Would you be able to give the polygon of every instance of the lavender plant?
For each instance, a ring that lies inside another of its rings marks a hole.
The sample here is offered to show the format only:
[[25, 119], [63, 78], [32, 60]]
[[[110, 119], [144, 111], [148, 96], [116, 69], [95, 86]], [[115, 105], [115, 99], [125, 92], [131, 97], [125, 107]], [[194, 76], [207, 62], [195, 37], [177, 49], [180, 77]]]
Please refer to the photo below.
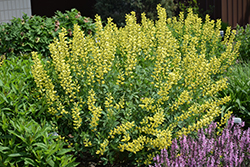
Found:
[[231, 116], [226, 127], [223, 131], [221, 135], [217, 136], [215, 132], [217, 126], [216, 122], [212, 122], [205, 130], [200, 129], [196, 138], [192, 138], [188, 136], [183, 135], [179, 140], [175, 139], [172, 141], [172, 145], [169, 150], [165, 149], [161, 150], [161, 154], [154, 157], [155, 167], [166, 167], [179, 166], [183, 167], [190, 166], [209, 166], [207, 167], [224, 166], [244, 167], [250, 165], [250, 127], [248, 130], [242, 131], [241, 127], [244, 127], [244, 121], [239, 124], [235, 124], [233, 120], [234, 116]]

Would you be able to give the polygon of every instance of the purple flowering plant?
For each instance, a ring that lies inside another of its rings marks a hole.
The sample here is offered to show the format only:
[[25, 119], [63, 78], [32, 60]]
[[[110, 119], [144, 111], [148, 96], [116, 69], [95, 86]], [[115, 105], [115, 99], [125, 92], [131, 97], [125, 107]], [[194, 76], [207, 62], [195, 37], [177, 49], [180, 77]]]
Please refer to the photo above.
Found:
[[165, 149], [161, 150], [161, 154], [154, 157], [155, 165], [149, 167], [201, 167], [205, 166], [210, 167], [217, 167], [222, 166], [229, 167], [243, 167], [250, 166], [250, 128], [244, 131], [242, 129], [246, 123], [242, 122], [236, 125], [234, 122], [234, 118], [235, 117], [231, 116], [226, 127], [223, 130], [221, 135], [216, 136], [216, 122], [212, 122], [205, 130], [201, 129], [198, 131], [196, 139], [189, 136], [182, 136], [179, 140], [175, 139], [172, 142], [171, 148], [169, 150]]

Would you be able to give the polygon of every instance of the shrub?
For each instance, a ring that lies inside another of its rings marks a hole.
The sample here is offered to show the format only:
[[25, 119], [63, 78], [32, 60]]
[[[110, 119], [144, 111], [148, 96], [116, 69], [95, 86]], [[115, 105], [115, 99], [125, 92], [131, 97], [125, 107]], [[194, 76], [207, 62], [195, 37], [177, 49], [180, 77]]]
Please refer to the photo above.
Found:
[[100, 16], [101, 14], [102, 19], [106, 21], [108, 17], [112, 17], [114, 19], [114, 23], [116, 23], [119, 27], [125, 25], [125, 15], [129, 13], [131, 12], [129, 11], [135, 11], [136, 13], [137, 20], [138, 22], [141, 20], [140, 13], [146, 13], [148, 18], [155, 20], [157, 19], [157, 13], [155, 9], [157, 5], [157, 4], [161, 3], [162, 7], [166, 9], [167, 16], [170, 17], [174, 16], [174, 12], [176, 8], [176, 5], [173, 0], [148, 0], [141, 2], [141, 0], [119, 0], [121, 1], [112, 0], [106, 1], [108, 0], [97, 0], [95, 6], [95, 10]]
[[216, 123], [211, 123], [205, 130], [201, 129], [199, 130], [197, 138], [195, 139], [191, 137], [184, 136], [178, 140], [174, 139], [172, 143], [171, 148], [169, 151], [165, 149], [162, 150], [160, 155], [158, 155], [154, 158], [155, 162], [155, 167], [188, 166], [239, 166], [244, 167], [250, 165], [250, 153], [250, 127], [248, 130], [242, 131], [241, 127], [244, 127], [244, 122], [238, 125], [234, 125], [233, 118], [235, 117], [231, 117], [226, 127], [220, 136], [216, 136]]
[[75, 9], [70, 10], [72, 11], [68, 11], [64, 14], [58, 11], [54, 17], [50, 18], [35, 16], [28, 17], [25, 13], [22, 18], [15, 18], [11, 20], [11, 23], [0, 25], [0, 55], [4, 54], [8, 57], [7, 55], [12, 55], [17, 56], [21, 53], [27, 53], [33, 51], [35, 51], [43, 54], [43, 56], [49, 56], [49, 50], [48, 45], [53, 41], [54, 37], [58, 37], [58, 33], [60, 32], [62, 27], [66, 28], [68, 31], [68, 37], [71, 38], [71, 30], [74, 24], [79, 24], [84, 32], [87, 34], [94, 31], [94, 25], [91, 19], [86, 17], [81, 16], [79, 12]]
[[238, 24], [236, 28], [237, 30], [236, 40], [237, 42], [241, 42], [241, 45], [239, 49], [240, 57], [243, 61], [249, 61], [250, 59], [250, 24], [247, 24], [244, 29], [242, 26], [241, 28]]
[[[190, 11], [186, 19], [181, 12], [179, 20], [175, 18], [166, 20], [166, 10], [158, 6], [159, 19], [155, 24], [142, 13], [142, 25], [136, 23], [135, 11], [126, 16], [126, 27], [118, 29], [109, 18], [107, 26], [103, 27], [100, 18], [96, 17], [96, 34], [92, 37], [85, 37], [79, 26], [74, 25], [73, 38], [72, 42], [66, 40], [67, 31], [64, 29], [49, 47], [51, 53], [52, 61], [43, 63], [38, 53], [32, 52], [33, 61], [32, 72], [39, 91], [48, 105], [48, 111], [58, 119], [58, 128], [63, 136], [70, 136], [68, 140], [75, 144], [76, 153], [88, 152], [95, 156], [100, 157], [105, 162], [134, 160], [132, 164], [141, 165], [142, 162], [149, 164], [156, 151], [170, 146], [172, 138], [188, 134], [209, 124], [221, 111], [220, 106], [229, 101], [230, 97], [219, 98], [216, 93], [227, 87], [226, 79], [221, 74], [232, 64], [237, 56], [238, 44], [233, 43], [235, 33], [230, 33], [229, 27], [223, 42], [221, 42], [220, 29], [221, 23], [219, 19], [214, 30], [214, 21], [207, 17], [205, 23]], [[148, 157], [142, 156], [146, 154]]]

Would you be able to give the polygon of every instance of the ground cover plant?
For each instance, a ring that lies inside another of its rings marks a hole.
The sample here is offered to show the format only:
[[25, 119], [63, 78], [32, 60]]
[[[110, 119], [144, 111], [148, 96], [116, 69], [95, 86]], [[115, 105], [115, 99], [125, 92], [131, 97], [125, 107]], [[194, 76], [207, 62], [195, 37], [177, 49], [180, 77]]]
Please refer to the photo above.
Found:
[[200, 129], [195, 139], [189, 136], [182, 136], [177, 142], [176, 138], [173, 142], [169, 151], [165, 149], [162, 150], [160, 155], [158, 155], [153, 159], [156, 161], [154, 166], [157, 167], [188, 166], [209, 166], [213, 167], [218, 166], [226, 166], [245, 167], [250, 165], [250, 129], [242, 131], [242, 127], [244, 127], [244, 121], [239, 124], [235, 124], [232, 116], [229, 120], [227, 126], [223, 130], [221, 135], [216, 136], [216, 128], [217, 124], [213, 122], [205, 129]]
[[150, 164], [153, 157], [162, 149], [171, 145], [172, 139], [189, 134], [211, 123], [221, 112], [221, 106], [230, 100], [230, 96], [218, 97], [217, 92], [227, 88], [227, 79], [222, 75], [234, 62], [238, 55], [239, 43], [234, 43], [235, 31], [230, 32], [229, 27], [222, 42], [220, 32], [221, 21], [217, 19], [216, 23], [207, 16], [204, 25], [201, 19], [190, 10], [185, 19], [182, 12], [178, 18], [167, 19], [165, 10], [158, 5], [158, 19], [155, 24], [142, 13], [141, 24], [137, 24], [134, 12], [126, 16], [126, 27], [118, 29], [109, 18], [107, 26], [103, 27], [99, 16], [96, 17], [96, 33], [93, 37], [85, 36], [78, 25], [74, 25], [73, 40], [67, 40], [67, 30], [63, 29], [59, 34], [59, 38], [49, 45], [52, 61], [41, 61], [41, 56], [35, 52], [31, 53], [33, 60], [32, 73], [42, 98], [48, 104], [48, 112], [53, 115], [57, 123], [60, 135], [65, 136], [72, 145], [77, 156], [81, 156], [88, 152], [105, 163], [130, 162], [134, 165]]

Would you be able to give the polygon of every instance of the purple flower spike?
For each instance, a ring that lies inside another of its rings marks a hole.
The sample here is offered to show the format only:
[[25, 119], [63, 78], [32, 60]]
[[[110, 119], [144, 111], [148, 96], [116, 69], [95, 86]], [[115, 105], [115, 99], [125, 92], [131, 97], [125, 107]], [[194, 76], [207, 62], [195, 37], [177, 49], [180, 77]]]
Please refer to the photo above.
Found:
[[157, 155], [154, 159], [155, 163], [155, 167], [161, 166], [164, 167], [189, 167], [193, 166], [201, 167], [205, 166], [212, 167], [220, 166], [231, 167], [244, 167], [250, 165], [250, 128], [244, 132], [241, 128], [245, 126], [244, 122], [240, 122], [240, 124], [235, 124], [235, 119], [231, 116], [228, 122], [228, 124], [223, 131], [221, 136], [216, 136], [216, 123], [212, 122], [205, 130], [199, 129], [197, 136], [199, 138], [195, 139], [189, 136], [182, 136], [179, 140], [180, 145], [178, 145], [178, 141], [175, 139], [173, 140], [171, 145], [169, 159], [168, 156], [168, 152], [165, 148], [161, 152], [161, 156]]

